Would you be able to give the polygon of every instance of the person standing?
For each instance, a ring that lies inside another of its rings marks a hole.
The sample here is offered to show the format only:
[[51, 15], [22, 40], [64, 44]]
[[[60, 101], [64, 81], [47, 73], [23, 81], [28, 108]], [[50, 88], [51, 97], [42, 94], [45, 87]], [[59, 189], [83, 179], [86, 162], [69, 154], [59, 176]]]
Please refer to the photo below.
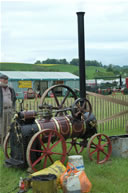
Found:
[[8, 86], [8, 76], [2, 74], [1, 76], [0, 74], [0, 142], [3, 146], [3, 141], [6, 135], [9, 130], [9, 126], [10, 126], [13, 113], [12, 113], [14, 109], [15, 111], [16, 95], [14, 89]]

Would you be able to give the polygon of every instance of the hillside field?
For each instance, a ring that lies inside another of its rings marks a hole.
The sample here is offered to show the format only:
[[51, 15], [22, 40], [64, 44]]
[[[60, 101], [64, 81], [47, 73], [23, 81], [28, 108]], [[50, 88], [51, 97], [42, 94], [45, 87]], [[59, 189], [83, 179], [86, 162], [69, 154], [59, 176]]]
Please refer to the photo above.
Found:
[[[74, 65], [58, 64], [36, 64], [20, 63], [0, 63], [0, 71], [48, 71], [65, 72], [69, 72], [79, 76], [79, 67]], [[87, 66], [86, 69], [86, 73], [87, 79], [94, 79], [95, 76], [112, 76], [113, 74], [114, 73], [106, 72], [106, 69], [102, 67], [91, 66]]]

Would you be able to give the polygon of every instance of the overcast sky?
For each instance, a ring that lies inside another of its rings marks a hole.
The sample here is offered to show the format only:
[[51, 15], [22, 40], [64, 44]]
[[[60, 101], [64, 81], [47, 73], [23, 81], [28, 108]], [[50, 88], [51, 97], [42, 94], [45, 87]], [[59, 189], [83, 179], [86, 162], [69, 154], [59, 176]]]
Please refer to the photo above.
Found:
[[62, 59], [64, 58], [70, 61], [74, 58], [78, 58], [78, 44], [77, 21], [76, 11], [82, 11], [86, 12], [84, 17], [85, 25], [85, 56], [86, 60], [96, 60], [100, 62], [104, 65], [112, 64], [121, 66], [128, 65], [128, 0], [40, 0], [42, 1], [37, 0], [33, 1], [29, 0], [19, 1], [10, 1], [2, 0], [1, 3], [1, 51], [1, 62], [18, 62], [33, 63], [37, 60], [43, 60], [50, 58]]

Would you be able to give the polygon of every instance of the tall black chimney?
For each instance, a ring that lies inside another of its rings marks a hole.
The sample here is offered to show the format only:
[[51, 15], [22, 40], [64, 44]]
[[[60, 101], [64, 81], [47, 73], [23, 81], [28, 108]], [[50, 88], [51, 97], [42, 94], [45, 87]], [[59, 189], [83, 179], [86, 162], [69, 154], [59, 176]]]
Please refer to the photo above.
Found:
[[85, 12], [77, 12], [78, 24], [78, 38], [79, 54], [79, 69], [80, 85], [80, 98], [85, 98], [86, 96], [86, 84], [85, 80], [86, 82], [85, 75], [85, 48], [84, 44], [85, 46], [84, 39], [84, 16]]

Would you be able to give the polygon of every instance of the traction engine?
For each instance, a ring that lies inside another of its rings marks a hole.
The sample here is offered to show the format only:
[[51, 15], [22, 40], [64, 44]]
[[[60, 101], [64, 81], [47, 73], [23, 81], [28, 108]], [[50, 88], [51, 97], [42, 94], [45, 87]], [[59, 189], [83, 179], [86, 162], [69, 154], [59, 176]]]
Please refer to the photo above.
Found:
[[[72, 153], [75, 154], [80, 154], [87, 146], [87, 151], [89, 158], [99, 164], [101, 164], [108, 160], [111, 154], [112, 149], [110, 139], [105, 135], [97, 132], [97, 122], [95, 117], [92, 112], [92, 108], [90, 102], [86, 99], [77, 98], [75, 92], [69, 87], [65, 85], [54, 85], [46, 90], [42, 96], [40, 102], [39, 111], [30, 110], [28, 111], [21, 111], [16, 113], [11, 124], [9, 133], [7, 135], [4, 141], [4, 153], [6, 158], [5, 163], [9, 165], [18, 167], [25, 168], [29, 166], [33, 171], [37, 171], [46, 167], [53, 163], [56, 160], [61, 160], [62, 164], [66, 160], [66, 156]], [[65, 93], [65, 97], [58, 97], [55, 91], [58, 87]], [[49, 104], [48, 97], [52, 91], [54, 103]]]

